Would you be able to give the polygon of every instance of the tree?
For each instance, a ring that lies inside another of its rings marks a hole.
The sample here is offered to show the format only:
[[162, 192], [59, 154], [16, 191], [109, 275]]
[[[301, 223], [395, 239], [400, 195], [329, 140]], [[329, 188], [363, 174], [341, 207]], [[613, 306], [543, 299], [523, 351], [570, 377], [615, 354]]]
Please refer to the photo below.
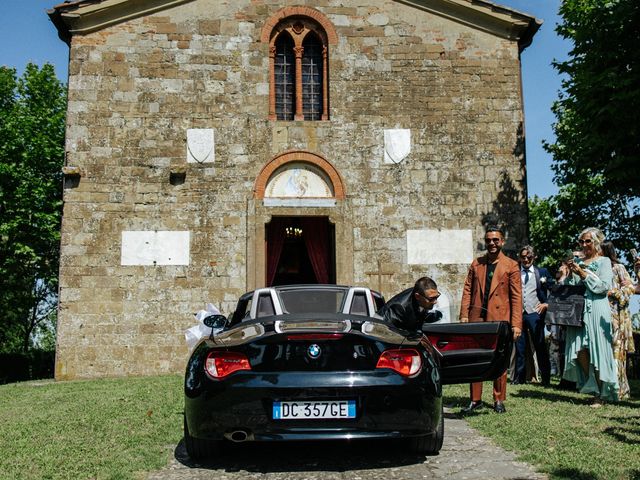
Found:
[[7, 351], [27, 350], [32, 345], [34, 332], [48, 322], [54, 321], [58, 280], [59, 249], [62, 195], [62, 175], [66, 102], [66, 88], [56, 77], [53, 67], [47, 63], [42, 68], [29, 63], [21, 77], [17, 77], [15, 69], [0, 66], [0, 305], [0, 350]]
[[584, 227], [593, 226], [600, 227], [618, 248], [627, 249], [633, 246], [640, 237], [640, 89], [640, 3], [636, 0], [564, 0], [559, 10], [564, 22], [556, 29], [561, 36], [574, 42], [568, 61], [554, 63], [555, 68], [566, 77], [562, 85], [563, 91], [552, 109], [558, 121], [553, 125], [556, 142], [544, 145], [553, 156], [554, 181], [561, 189], [552, 202], [557, 210], [555, 217], [561, 227], [579, 231]]
[[538, 258], [536, 262], [539, 265], [549, 269], [555, 271], [562, 260], [564, 256], [564, 252], [570, 247], [571, 241], [567, 238], [570, 234], [563, 233], [563, 229], [559, 225], [557, 204], [553, 198], [542, 198], [535, 196], [528, 201], [529, 211], [529, 236], [531, 243], [536, 249], [536, 253]]

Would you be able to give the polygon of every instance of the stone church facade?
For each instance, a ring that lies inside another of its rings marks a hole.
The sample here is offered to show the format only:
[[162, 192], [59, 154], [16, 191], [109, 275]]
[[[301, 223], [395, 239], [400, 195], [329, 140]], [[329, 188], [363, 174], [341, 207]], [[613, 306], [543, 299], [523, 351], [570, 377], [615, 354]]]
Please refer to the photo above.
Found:
[[56, 373], [58, 379], [182, 372], [188, 354], [183, 331], [194, 324], [193, 313], [210, 301], [229, 315], [240, 293], [274, 283], [296, 281], [367, 285], [390, 297], [423, 275], [433, 276], [445, 294], [442, 299], [455, 319], [464, 276], [472, 258], [482, 252], [480, 241], [486, 224], [505, 225], [510, 250], [527, 239], [527, 217], [520, 54], [530, 43], [541, 22], [532, 17], [482, 0], [125, 0], [77, 0], [56, 6], [48, 13], [70, 48], [68, 105]]

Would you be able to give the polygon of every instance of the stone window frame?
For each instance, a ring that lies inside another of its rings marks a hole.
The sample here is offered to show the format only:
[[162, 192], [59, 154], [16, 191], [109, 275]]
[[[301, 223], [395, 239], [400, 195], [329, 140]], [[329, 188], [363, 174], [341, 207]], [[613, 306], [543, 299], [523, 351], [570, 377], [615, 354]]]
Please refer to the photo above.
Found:
[[270, 17], [262, 28], [260, 41], [269, 45], [269, 120], [278, 120], [276, 109], [276, 86], [275, 81], [276, 41], [280, 35], [285, 32], [294, 40], [295, 68], [295, 106], [294, 120], [299, 121], [304, 120], [302, 62], [304, 52], [303, 43], [309, 33], [315, 34], [322, 44], [322, 112], [320, 116], [321, 121], [329, 120], [329, 66], [328, 62], [329, 50], [329, 45], [337, 44], [337, 36], [334, 26], [324, 14], [314, 8], [297, 6], [283, 8]]

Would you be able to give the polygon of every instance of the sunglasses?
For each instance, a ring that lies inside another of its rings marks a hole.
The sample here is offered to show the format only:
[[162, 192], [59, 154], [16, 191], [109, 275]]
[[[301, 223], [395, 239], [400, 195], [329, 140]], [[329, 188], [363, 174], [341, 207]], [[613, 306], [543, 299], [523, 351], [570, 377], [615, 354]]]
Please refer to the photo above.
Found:
[[503, 239], [499, 238], [486, 238], [484, 239], [485, 243], [491, 243], [498, 244]]
[[532, 259], [534, 258], [533, 255], [520, 255], [520, 258], [523, 259]]
[[591, 244], [593, 242], [592, 239], [582, 239], [578, 240], [578, 242], [580, 245], [585, 244]]
[[421, 296], [429, 302], [433, 303], [434, 302], [438, 300], [438, 299], [441, 295], [441, 293], [439, 293], [435, 296], [428, 297], [420, 293], [419, 295]]

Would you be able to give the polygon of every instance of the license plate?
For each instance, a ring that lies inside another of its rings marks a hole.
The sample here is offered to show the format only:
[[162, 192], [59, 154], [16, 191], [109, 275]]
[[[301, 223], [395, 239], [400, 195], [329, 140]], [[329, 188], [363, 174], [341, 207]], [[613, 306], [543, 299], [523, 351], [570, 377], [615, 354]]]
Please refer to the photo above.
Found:
[[356, 404], [355, 400], [347, 400], [343, 401], [285, 401], [273, 403], [273, 420], [290, 419], [323, 419], [346, 418], [356, 418]]

